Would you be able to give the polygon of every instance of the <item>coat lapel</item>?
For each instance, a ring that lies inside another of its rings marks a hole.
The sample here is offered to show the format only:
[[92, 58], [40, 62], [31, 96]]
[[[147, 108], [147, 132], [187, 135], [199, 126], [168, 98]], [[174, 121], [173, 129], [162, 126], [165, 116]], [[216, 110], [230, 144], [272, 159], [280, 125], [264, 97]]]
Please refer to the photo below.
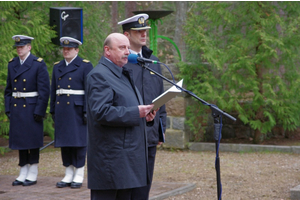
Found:
[[33, 63], [34, 56], [31, 53], [29, 56], [23, 64], [24, 65], [20, 65], [20, 61], [18, 59], [17, 64], [14, 68], [16, 71], [17, 72], [14, 78], [18, 77], [19, 76], [30, 69]]
[[58, 66], [58, 71], [59, 71], [61, 76], [63, 76], [68, 73], [76, 70], [80, 67], [81, 61], [81, 59], [77, 56], [67, 67], [64, 59], [60, 64], [60, 66]]

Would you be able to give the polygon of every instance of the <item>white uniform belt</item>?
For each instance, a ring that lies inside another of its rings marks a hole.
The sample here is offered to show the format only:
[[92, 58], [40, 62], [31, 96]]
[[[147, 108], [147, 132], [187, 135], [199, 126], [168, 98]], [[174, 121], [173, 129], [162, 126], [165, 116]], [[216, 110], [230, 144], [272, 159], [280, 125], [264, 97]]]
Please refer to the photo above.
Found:
[[34, 97], [39, 95], [38, 92], [14, 92], [13, 91], [12, 96], [17, 98], [28, 97]]
[[65, 89], [58, 89], [57, 91], [56, 89], [56, 94], [60, 94], [58, 95], [65, 94], [80, 95], [84, 95], [85, 93], [85, 91], [83, 90], [79, 90]]

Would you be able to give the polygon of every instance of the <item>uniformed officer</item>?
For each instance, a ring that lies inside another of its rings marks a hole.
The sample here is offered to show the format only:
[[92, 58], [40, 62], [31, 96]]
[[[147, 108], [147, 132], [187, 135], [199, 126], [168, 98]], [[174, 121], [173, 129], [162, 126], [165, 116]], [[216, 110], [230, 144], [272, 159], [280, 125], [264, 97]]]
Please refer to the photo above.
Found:
[[23, 35], [16, 35], [11, 38], [15, 40], [15, 45], [18, 56], [10, 60], [8, 64], [7, 84], [5, 90], [5, 112], [10, 120], [9, 141], [9, 148], [19, 150], [19, 158], [20, 174], [12, 184], [14, 186], [20, 185], [29, 186], [37, 183], [39, 156], [39, 148], [43, 146], [43, 118], [45, 115], [50, 92], [50, 87], [49, 74], [45, 63], [42, 58], [38, 58], [30, 53], [31, 47], [31, 41], [35, 38]]
[[[151, 54], [153, 51], [146, 47], [147, 35], [147, 30], [152, 28], [145, 21], [150, 17], [146, 14], [138, 14], [122, 21], [117, 24], [122, 25], [124, 35], [129, 39], [130, 43], [130, 48], [129, 50], [131, 54], [137, 54], [142, 57], [153, 60], [158, 60], [158, 58]], [[150, 180], [149, 184], [145, 187], [137, 188], [133, 189], [132, 194], [132, 199], [139, 199], [143, 200], [148, 199], [154, 170], [155, 159], [156, 153], [156, 146], [162, 142], [159, 139], [159, 134], [164, 137], [164, 131], [166, 127], [166, 113], [165, 106], [162, 106], [157, 112], [153, 122], [153, 126], [146, 126], [147, 133], [148, 149], [148, 167], [150, 176]], [[127, 63], [125, 66], [127, 68], [132, 69], [134, 81], [142, 96], [144, 105], [151, 104], [153, 99], [154, 99], [164, 92], [163, 84], [163, 80], [157, 76], [153, 73], [145, 69], [138, 64]], [[148, 67], [161, 74], [161, 69], [160, 65], [154, 64], [150, 64], [146, 63]]]
[[87, 60], [78, 57], [79, 47], [82, 43], [76, 39], [69, 37], [61, 37], [60, 39], [64, 60], [54, 63], [51, 87], [51, 91], [50, 112], [55, 123], [55, 147], [61, 147], [61, 153], [63, 165], [65, 168], [65, 177], [55, 185], [60, 188], [71, 186], [71, 188], [81, 188], [84, 177], [84, 168], [86, 155], [87, 137], [86, 114], [85, 91], [85, 86], [86, 76], [93, 68], [92, 64]]

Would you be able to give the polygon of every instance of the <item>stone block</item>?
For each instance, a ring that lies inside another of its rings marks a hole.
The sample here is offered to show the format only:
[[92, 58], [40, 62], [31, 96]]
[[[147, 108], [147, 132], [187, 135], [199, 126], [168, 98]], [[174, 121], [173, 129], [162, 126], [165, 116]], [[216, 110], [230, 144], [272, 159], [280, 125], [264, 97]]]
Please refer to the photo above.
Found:
[[184, 130], [184, 126], [185, 118], [181, 117], [173, 117], [172, 129], [180, 130]]
[[187, 148], [187, 145], [189, 141], [188, 134], [181, 130], [167, 129], [165, 136], [165, 143], [163, 144], [163, 148], [174, 148], [183, 149]]
[[295, 187], [291, 189], [290, 190], [291, 200], [299, 200], [300, 198], [300, 185], [299, 185]]
[[166, 107], [167, 115], [170, 116], [179, 116], [184, 117], [185, 115], [185, 102], [184, 97], [178, 95], [178, 96], [172, 99], [166, 103]]

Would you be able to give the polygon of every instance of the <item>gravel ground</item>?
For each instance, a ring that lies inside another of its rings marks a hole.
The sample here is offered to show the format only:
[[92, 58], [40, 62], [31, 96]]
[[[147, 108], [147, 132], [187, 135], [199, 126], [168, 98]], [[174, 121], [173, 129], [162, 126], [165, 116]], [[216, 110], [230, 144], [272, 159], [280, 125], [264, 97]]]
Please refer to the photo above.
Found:
[[[222, 190], [222, 200], [229, 200], [285, 200], [290, 199], [290, 189], [300, 184], [300, 175], [299, 171], [300, 163], [299, 155], [295, 154], [277, 153], [234, 153], [220, 152], [220, 161]], [[181, 199], [188, 200], [196, 200], [194, 199], [208, 200], [217, 199], [217, 187], [215, 165], [215, 152], [170, 151], [160, 149], [157, 153], [155, 170], [154, 181], [179, 182], [196, 183], [196, 188], [193, 190], [184, 194], [168, 198], [168, 200], [177, 200]], [[60, 151], [49, 146], [47, 149], [43, 150], [40, 156], [39, 172], [39, 176], [43, 176], [64, 177], [64, 169], [61, 164]], [[0, 175], [18, 175], [20, 169], [17, 165], [18, 157], [17, 151], [12, 151], [2, 156], [0, 154]]]

